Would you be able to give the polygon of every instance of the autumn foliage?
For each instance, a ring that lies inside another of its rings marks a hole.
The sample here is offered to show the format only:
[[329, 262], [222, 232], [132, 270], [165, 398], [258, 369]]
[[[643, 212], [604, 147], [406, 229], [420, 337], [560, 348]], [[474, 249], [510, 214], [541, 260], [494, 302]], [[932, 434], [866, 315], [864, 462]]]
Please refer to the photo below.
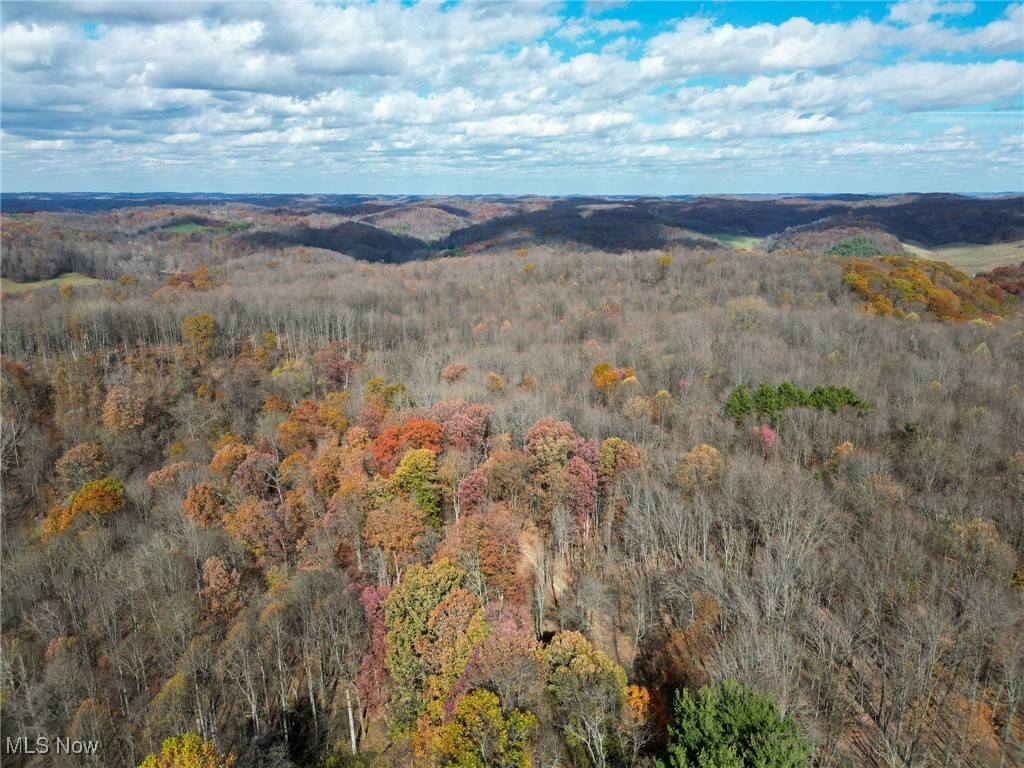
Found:
[[942, 262], [901, 256], [888, 256], [868, 261], [852, 259], [845, 264], [844, 284], [866, 300], [865, 310], [873, 314], [903, 317], [910, 313], [925, 313], [939, 320], [959, 321], [976, 318], [985, 318], [1002, 314], [1010, 303], [1009, 292], [1002, 287], [982, 278], [971, 279], [962, 272]]
[[79, 490], [72, 494], [64, 504], [53, 509], [43, 524], [44, 537], [48, 537], [63, 531], [83, 516], [89, 516], [93, 518], [103, 518], [121, 509], [124, 505], [124, 487], [120, 481], [110, 476], [102, 479], [85, 483]]
[[392, 474], [407, 451], [415, 449], [426, 449], [438, 454], [442, 449], [443, 430], [437, 422], [413, 417], [401, 424], [389, 428], [380, 434], [371, 444], [369, 449], [371, 464], [379, 474], [386, 477]]
[[[609, 254], [564, 243], [529, 243], [530, 272], [510, 242], [457, 262], [364, 263], [260, 240], [270, 223], [301, 234], [305, 212], [254, 206], [251, 249], [219, 262], [220, 226], [167, 252], [168, 265], [208, 263], [215, 291], [164, 290], [157, 277], [4, 299], [3, 428], [3, 718], [6, 733], [65, 733], [103, 741], [103, 765], [206, 765], [275, 765], [560, 766], [651, 768], [672, 743], [692, 762], [666, 701], [733, 677], [789, 713], [821, 766], [903, 764], [1019, 764], [1021, 613], [1024, 469], [1020, 404], [1024, 339], [1019, 318], [984, 303], [1013, 307], [1010, 270], [998, 286], [909, 261], [764, 250], [739, 254], [704, 240], [700, 251], [677, 245]], [[316, 214], [316, 237], [388, 219], [369, 203], [346, 203]], [[177, 214], [127, 209], [109, 212], [124, 233], [168, 224]], [[485, 204], [461, 199], [446, 207], [474, 216]], [[603, 208], [588, 209], [579, 226], [600, 223]], [[706, 696], [708, 725], [723, 697]], [[730, 765], [728, 749], [703, 761]]]
[[144, 415], [145, 403], [143, 399], [135, 395], [127, 387], [119, 386], [111, 389], [104, 404], [102, 416], [104, 424], [111, 433], [119, 435], [144, 425]]
[[195, 733], [187, 733], [181, 736], [171, 737], [165, 740], [159, 752], [146, 756], [139, 768], [229, 768], [234, 762], [234, 756], [219, 753], [213, 741], [207, 741]]

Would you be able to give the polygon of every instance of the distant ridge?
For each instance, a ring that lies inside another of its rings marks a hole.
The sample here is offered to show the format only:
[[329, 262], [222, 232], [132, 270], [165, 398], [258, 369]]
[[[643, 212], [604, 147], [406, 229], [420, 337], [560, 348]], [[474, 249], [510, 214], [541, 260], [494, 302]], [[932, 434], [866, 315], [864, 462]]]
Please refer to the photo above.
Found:
[[155, 191], [140, 193], [78, 192], [0, 192], [0, 213], [18, 213], [40, 211], [74, 211], [83, 212], [113, 210], [118, 208], [168, 205], [181, 206], [199, 206], [215, 204], [238, 204], [274, 208], [318, 208], [330, 206], [349, 206], [363, 203], [386, 202], [390, 204], [459, 199], [502, 201], [552, 200], [583, 201], [625, 201], [666, 200], [681, 201], [708, 199], [754, 201], [771, 201], [801, 199], [858, 202], [906, 197], [956, 199], [1004, 199], [1024, 196], [1024, 192], [1007, 191], [988, 193], [897, 193], [881, 195], [846, 193], [806, 193], [794, 192], [764, 193], [712, 193], [656, 196], [642, 195], [601, 195], [581, 194], [550, 196], [532, 194], [510, 195], [495, 193], [480, 195], [417, 195], [323, 194], [185, 192]]

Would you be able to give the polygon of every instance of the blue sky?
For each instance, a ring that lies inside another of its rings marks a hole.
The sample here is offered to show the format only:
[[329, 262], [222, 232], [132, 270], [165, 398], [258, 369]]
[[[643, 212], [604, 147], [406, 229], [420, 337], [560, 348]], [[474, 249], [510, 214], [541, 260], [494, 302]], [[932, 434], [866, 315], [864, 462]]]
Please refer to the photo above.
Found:
[[1024, 4], [985, 2], [570, 2], [446, 2], [347, 4], [300, 2], [96, 2], [79, 3], [3, 2], [2, 183], [4, 191], [143, 191], [618, 194], [949, 191], [990, 192], [1024, 190]]

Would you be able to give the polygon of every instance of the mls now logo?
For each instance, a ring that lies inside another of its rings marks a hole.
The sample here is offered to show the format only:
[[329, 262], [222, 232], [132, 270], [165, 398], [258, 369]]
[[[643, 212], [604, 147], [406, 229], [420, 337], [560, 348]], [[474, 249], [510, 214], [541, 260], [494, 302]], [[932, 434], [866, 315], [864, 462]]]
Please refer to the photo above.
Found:
[[64, 738], [59, 737], [53, 740], [45, 736], [39, 736], [34, 739], [24, 736], [14, 738], [6, 737], [4, 745], [4, 753], [9, 755], [60, 754], [89, 755], [96, 754], [100, 746], [99, 741]]

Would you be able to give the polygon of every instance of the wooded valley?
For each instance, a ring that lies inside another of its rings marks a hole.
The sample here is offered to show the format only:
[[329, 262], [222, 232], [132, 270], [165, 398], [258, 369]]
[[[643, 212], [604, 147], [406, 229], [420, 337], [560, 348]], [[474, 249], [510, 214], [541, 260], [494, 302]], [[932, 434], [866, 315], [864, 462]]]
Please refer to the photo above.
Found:
[[[99, 740], [100, 751], [73, 764], [112, 766], [651, 766], [655, 765], [1024, 766], [1024, 262], [976, 275], [913, 255], [903, 245], [1000, 244], [1024, 240], [1024, 199], [933, 196], [750, 199], [412, 198], [44, 202], [4, 197], [2, 639], [0, 706], [3, 735]], [[4, 754], [4, 766], [53, 766], [52, 756]], [[74, 271], [94, 280], [30, 285]], [[732, 712], [736, 744], [713, 713]]]

